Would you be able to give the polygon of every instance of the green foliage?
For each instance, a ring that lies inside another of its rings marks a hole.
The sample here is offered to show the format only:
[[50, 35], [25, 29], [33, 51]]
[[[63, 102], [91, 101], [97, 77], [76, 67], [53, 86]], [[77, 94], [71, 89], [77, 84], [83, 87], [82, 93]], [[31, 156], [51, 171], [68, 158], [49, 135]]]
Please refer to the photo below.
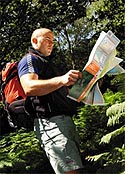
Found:
[[[92, 156], [92, 157], [95, 162], [99, 160], [100, 162], [101, 165], [105, 159], [106, 162], [107, 161], [105, 165], [103, 166], [108, 166], [108, 165], [116, 163], [120, 161], [124, 162], [124, 160], [123, 160], [125, 157], [125, 152], [124, 143], [121, 148], [116, 147], [112, 149], [114, 150], [111, 151], [111, 153], [107, 152], [101, 153], [102, 154]], [[109, 164], [108, 162], [109, 160]]]
[[77, 117], [74, 117], [74, 120], [80, 135], [81, 141], [81, 147], [84, 151], [86, 149], [90, 154], [94, 153], [94, 152], [99, 150], [99, 146], [98, 145], [100, 141], [100, 139], [107, 130], [106, 129], [104, 126], [107, 122], [107, 117], [106, 119], [105, 114], [107, 106], [91, 106], [85, 105], [85, 106], [79, 109], [79, 112]]
[[[111, 138], [113, 138], [117, 136], [122, 135], [125, 131], [124, 124], [125, 108], [125, 102], [119, 104], [115, 104], [113, 105], [107, 109], [106, 114], [109, 118], [107, 124], [107, 126], [114, 126], [118, 124], [118, 125], [122, 125], [122, 126], [115, 130], [109, 133], [102, 137], [100, 144], [101, 143], [110, 143]], [[124, 117], [123, 118], [123, 119], [120, 118]]]
[[58, 54], [57, 53], [57, 57], [60, 59], [63, 59], [63, 57], [65, 62], [66, 62], [68, 70], [69, 69], [73, 68], [77, 69], [82, 70], [88, 60], [93, 44], [94, 43], [91, 43], [90, 37], [91, 27], [89, 22], [86, 17], [82, 17], [82, 18], [75, 20], [73, 24], [67, 24], [64, 28], [63, 26], [61, 31], [55, 31], [56, 41], [57, 41], [56, 44], [58, 50], [56, 50]]
[[[109, 90], [105, 93], [104, 94], [105, 100], [107, 104], [103, 106], [91, 106], [85, 105], [84, 107], [80, 108], [79, 107], [79, 112], [77, 117], [74, 117], [74, 120], [80, 135], [81, 141], [81, 148], [86, 154], [87, 155], [86, 160], [92, 160], [93, 162], [93, 166], [96, 166], [95, 173], [97, 172], [105, 173], [105, 170], [110, 167], [109, 166], [113, 164], [113, 167], [115, 164], [116, 169], [120, 171], [124, 170], [124, 145], [123, 147], [124, 141], [124, 101], [124, 94], [120, 92], [114, 93]], [[111, 117], [115, 120], [111, 120], [114, 124], [107, 126], [108, 122]], [[109, 169], [110, 173], [112, 173], [112, 169], [113, 168]], [[101, 172], [102, 167], [104, 170]], [[107, 111], [107, 116], [106, 114]]]
[[103, 97], [104, 96], [105, 101], [107, 104], [112, 105], [116, 103], [120, 103], [124, 101], [125, 97], [125, 95], [123, 93], [119, 92], [117, 92], [115, 93], [110, 90], [108, 90], [104, 93]]
[[121, 134], [125, 132], [124, 126], [120, 127], [119, 129], [117, 129], [114, 131], [107, 134], [101, 138], [101, 142], [99, 143], [105, 143], [109, 144], [111, 139], [112, 139]]
[[85, 6], [86, 2], [85, 0], [81, 2], [79, 1], [71, 0], [73, 1], [58, 1], [60, 0], [51, 1], [43, 0], [45, 1], [37, 0], [31, 0], [33, 1], [25, 0], [20, 0], [14, 1], [16, 0], [9, 1], [1, 0], [0, 3], [0, 19], [1, 17], [0, 26], [0, 33], [1, 37], [0, 44], [1, 49], [0, 53], [3, 60], [8, 60], [8, 61], [12, 59], [19, 60], [27, 50], [30, 45], [30, 37], [33, 30], [40, 27], [47, 27], [53, 30], [54, 29], [61, 30], [64, 25], [65, 27], [67, 23], [73, 23], [73, 21], [86, 15], [85, 10], [86, 12], [86, 8]]
[[119, 74], [115, 76], [114, 77], [111, 81], [111, 85], [116, 87], [116, 90], [121, 92], [122, 93], [126, 94], [125, 93], [125, 74]]
[[120, 120], [123, 116], [123, 120], [125, 116], [125, 102], [122, 103], [118, 104], [115, 104], [108, 108], [106, 112], [106, 115], [110, 117], [109, 118], [108, 121], [107, 126], [112, 126], [113, 125], [114, 127], [115, 124], [119, 124], [120, 122], [119, 118]]
[[[111, 106], [113, 104], [122, 102], [123, 100], [124, 102], [124, 94], [123, 94], [120, 92], [118, 92], [114, 94], [112, 91], [108, 90], [105, 94], [104, 92], [104, 97], [107, 104], [103, 106], [96, 106], [86, 105], [83, 107], [79, 108], [79, 111], [77, 117], [74, 117], [74, 120], [80, 135], [81, 141], [81, 148], [83, 148], [83, 149], [87, 147], [89, 151], [94, 150], [98, 150], [97, 148], [101, 138], [104, 134], [104, 133], [108, 131], [107, 127], [103, 125], [107, 125], [108, 118], [106, 116], [106, 111], [110, 105]], [[118, 111], [118, 108], [117, 109]]]
[[48, 168], [48, 172], [50, 167], [51, 170], [51, 168], [47, 159], [44, 151], [41, 149], [37, 139], [36, 138], [34, 134], [34, 132], [26, 132], [22, 130], [18, 131], [20, 132], [11, 133], [8, 135], [7, 135], [0, 140], [0, 170], [3, 174], [3, 172], [14, 173], [22, 173], [22, 174], [35, 171], [47, 171], [47, 166]]
[[[115, 165], [117, 166], [118, 165], [116, 173], [124, 172], [125, 158], [124, 140], [125, 127], [124, 124], [125, 106], [125, 102], [122, 103], [113, 105], [107, 109], [106, 114], [109, 117], [107, 125], [113, 127], [114, 130], [113, 131], [108, 133], [102, 137], [100, 143], [98, 144], [109, 144], [109, 151], [98, 155], [92, 156], [91, 157], [93, 160], [101, 164], [102, 162], [102, 166], [103, 166], [107, 169], [108, 166]], [[119, 126], [117, 127], [116, 125], [118, 124]], [[104, 172], [106, 171], [104, 170], [102, 171]], [[101, 170], [99, 170], [100, 171], [101, 173]], [[109, 170], [110, 172], [110, 169]]]
[[99, 174], [104, 174], [108, 173], [113, 174], [124, 174], [125, 166], [125, 160], [124, 162], [125, 157], [125, 153], [124, 144], [121, 148], [117, 147], [113, 148], [111, 151], [111, 153], [108, 152], [102, 153], [98, 155], [92, 156], [91, 158], [95, 161], [93, 162], [97, 164], [100, 166], [96, 172], [94, 173]]
[[1, 100], [0, 103], [0, 108], [3, 108], [3, 104]]

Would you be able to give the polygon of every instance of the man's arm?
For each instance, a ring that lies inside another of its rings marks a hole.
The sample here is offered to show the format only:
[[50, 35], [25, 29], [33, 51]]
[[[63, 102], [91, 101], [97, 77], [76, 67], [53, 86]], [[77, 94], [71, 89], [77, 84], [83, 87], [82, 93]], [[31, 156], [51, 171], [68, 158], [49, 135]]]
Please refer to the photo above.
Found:
[[50, 79], [44, 80], [40, 80], [38, 79], [38, 75], [35, 73], [29, 73], [21, 76], [20, 79], [21, 84], [24, 90], [26, 95], [29, 96], [38, 96], [45, 95], [54, 91], [58, 89], [63, 86], [69, 86], [74, 84], [78, 79], [80, 75], [80, 72], [77, 70], [70, 70], [69, 72], [64, 75], [55, 77]]

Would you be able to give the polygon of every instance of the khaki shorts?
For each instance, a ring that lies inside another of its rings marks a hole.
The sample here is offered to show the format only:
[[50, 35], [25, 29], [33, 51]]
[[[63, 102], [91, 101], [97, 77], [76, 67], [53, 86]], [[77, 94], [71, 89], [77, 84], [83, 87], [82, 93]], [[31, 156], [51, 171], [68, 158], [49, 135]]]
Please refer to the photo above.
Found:
[[75, 126], [70, 116], [60, 115], [60, 116], [56, 116], [49, 119], [35, 119], [34, 122], [34, 130], [36, 134], [36, 135], [40, 142], [42, 147], [44, 148], [48, 158], [49, 158], [51, 164], [56, 174], [64, 174], [64, 172], [70, 171], [78, 169], [83, 168], [80, 156], [79, 148], [79, 141], [78, 134], [77, 134]]

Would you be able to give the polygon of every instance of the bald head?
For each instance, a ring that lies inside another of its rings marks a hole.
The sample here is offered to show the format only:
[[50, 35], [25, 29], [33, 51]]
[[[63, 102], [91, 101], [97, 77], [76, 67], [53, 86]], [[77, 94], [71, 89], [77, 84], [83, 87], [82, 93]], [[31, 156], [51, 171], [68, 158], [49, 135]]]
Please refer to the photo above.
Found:
[[39, 28], [41, 29], [36, 29], [32, 34], [31, 39], [31, 43], [34, 49], [38, 50], [39, 51], [45, 56], [49, 56], [51, 54], [53, 47], [53, 43], [54, 37], [53, 33], [50, 29], [44, 28]]
[[46, 28], [38, 28], [40, 29], [36, 29], [32, 34], [31, 39], [32, 46], [33, 44], [33, 38], [37, 38], [41, 36], [44, 36], [49, 33], [53, 34], [51, 30]]

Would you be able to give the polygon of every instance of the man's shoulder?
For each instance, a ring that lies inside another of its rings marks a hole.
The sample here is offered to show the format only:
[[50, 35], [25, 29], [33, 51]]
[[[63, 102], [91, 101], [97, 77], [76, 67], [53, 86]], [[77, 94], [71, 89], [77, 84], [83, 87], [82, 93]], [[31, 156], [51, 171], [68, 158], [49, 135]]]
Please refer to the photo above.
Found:
[[33, 55], [27, 54], [26, 55], [22, 57], [18, 64], [18, 72], [19, 76], [23, 76], [21, 75], [32, 72], [35, 72], [35, 68], [34, 67], [35, 63], [33, 63], [33, 59], [35, 59], [31, 56]]
[[32, 62], [37, 62], [38, 61], [35, 56], [32, 55], [28, 53], [29, 54], [24, 55], [19, 62], [19, 65], [24, 64], [28, 64]]
[[39, 74], [41, 72], [45, 72], [46, 70], [46, 63], [45, 63], [42, 61], [37, 57], [34, 56], [36, 55], [29, 54], [25, 54], [27, 55], [23, 56], [21, 60], [19, 61], [18, 66], [18, 70], [19, 76], [23, 76], [21, 75], [29, 73], [34, 73]]

